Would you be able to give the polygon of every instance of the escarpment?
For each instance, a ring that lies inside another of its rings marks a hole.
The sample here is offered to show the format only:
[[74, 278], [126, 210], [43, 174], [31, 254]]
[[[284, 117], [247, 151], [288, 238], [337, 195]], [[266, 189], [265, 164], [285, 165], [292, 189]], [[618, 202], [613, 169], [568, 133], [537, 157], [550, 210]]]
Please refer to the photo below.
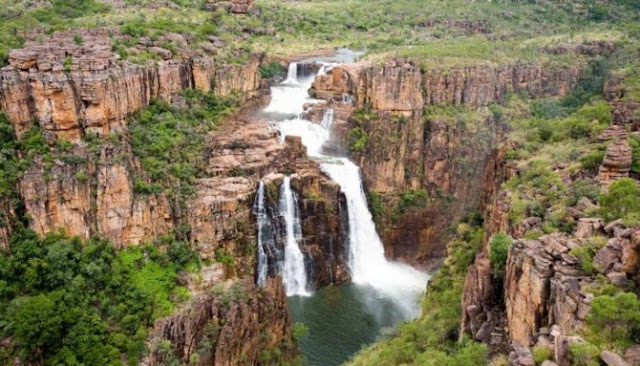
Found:
[[[565, 95], [577, 82], [581, 71], [580, 67], [553, 67], [538, 63], [519, 62], [500, 66], [478, 66], [424, 69], [411, 60], [393, 59], [377, 66], [359, 64], [339, 66], [316, 78], [312, 89], [317, 97], [327, 100], [336, 113], [335, 136], [359, 163], [370, 195], [379, 207], [373, 210], [388, 255], [414, 262], [428, 262], [430, 267], [445, 255], [447, 224], [471, 210], [478, 209], [495, 185], [493, 180], [504, 132], [504, 121], [487, 106], [505, 102], [508, 95], [518, 93], [537, 98]], [[319, 116], [313, 109], [308, 114]]]
[[141, 65], [120, 61], [120, 55], [112, 52], [115, 42], [126, 36], [113, 34], [113, 30], [99, 30], [86, 31], [82, 45], [74, 43], [74, 33], [57, 33], [45, 44], [34, 41], [27, 42], [25, 48], [12, 51], [9, 59], [10, 65], [0, 70], [0, 108], [8, 115], [15, 127], [16, 133], [20, 136], [37, 122], [50, 142], [59, 139], [76, 142], [86, 135], [105, 137], [111, 132], [125, 129], [128, 116], [155, 100], [172, 101], [181, 90], [192, 88], [203, 91], [215, 90], [217, 95], [229, 95], [236, 91], [247, 100], [258, 96], [261, 84], [258, 70], [262, 57], [258, 54], [252, 55], [245, 65], [222, 64], [206, 54], [183, 51], [181, 55], [174, 57], [170, 51], [155, 47], [139, 46], [142, 52], [158, 53], [161, 59]]
[[222, 285], [197, 299], [191, 306], [168, 318], [156, 321], [152, 342], [152, 351], [145, 365], [165, 365], [173, 362], [192, 363], [198, 365], [267, 365], [284, 363], [293, 359], [297, 352], [290, 325], [290, 321], [286, 308], [284, 286], [279, 278], [271, 278], [263, 287], [257, 287], [250, 281], [239, 281]]

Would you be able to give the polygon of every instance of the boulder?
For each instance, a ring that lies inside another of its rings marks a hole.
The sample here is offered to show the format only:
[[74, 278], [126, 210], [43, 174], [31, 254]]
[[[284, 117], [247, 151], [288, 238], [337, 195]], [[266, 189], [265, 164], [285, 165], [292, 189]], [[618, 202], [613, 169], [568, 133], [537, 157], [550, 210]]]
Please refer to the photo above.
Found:
[[611, 366], [630, 366], [622, 357], [612, 352], [606, 350], [601, 352], [600, 357], [605, 364]]
[[640, 344], [635, 344], [625, 349], [624, 353], [624, 357], [626, 361], [632, 365], [640, 365]]

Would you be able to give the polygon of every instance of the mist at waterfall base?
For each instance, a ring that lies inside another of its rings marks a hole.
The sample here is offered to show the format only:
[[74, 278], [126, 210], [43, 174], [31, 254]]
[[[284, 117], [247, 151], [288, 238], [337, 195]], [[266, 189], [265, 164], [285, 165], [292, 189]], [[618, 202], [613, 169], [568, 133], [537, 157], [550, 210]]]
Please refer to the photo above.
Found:
[[[272, 88], [272, 100], [263, 112], [272, 116], [283, 138], [288, 135], [300, 136], [309, 156], [320, 163], [321, 169], [340, 186], [346, 197], [349, 221], [348, 257], [352, 283], [339, 286], [331, 286], [312, 292], [287, 290], [289, 308], [294, 322], [303, 322], [309, 329], [309, 334], [300, 341], [301, 351], [311, 366], [331, 366], [341, 364], [364, 346], [375, 341], [384, 328], [393, 327], [399, 322], [413, 319], [420, 314], [419, 298], [425, 289], [428, 276], [405, 264], [389, 261], [385, 258], [383, 245], [376, 231], [363, 189], [359, 168], [347, 158], [323, 155], [321, 145], [330, 138], [330, 130], [333, 120], [333, 111], [327, 110], [321, 124], [312, 123], [299, 117], [303, 109], [303, 104], [320, 102], [308, 97], [307, 91], [314, 77], [296, 78], [296, 65], [289, 67], [286, 81]], [[324, 72], [330, 65], [325, 65], [320, 72]], [[285, 280], [285, 285], [292, 280]]]

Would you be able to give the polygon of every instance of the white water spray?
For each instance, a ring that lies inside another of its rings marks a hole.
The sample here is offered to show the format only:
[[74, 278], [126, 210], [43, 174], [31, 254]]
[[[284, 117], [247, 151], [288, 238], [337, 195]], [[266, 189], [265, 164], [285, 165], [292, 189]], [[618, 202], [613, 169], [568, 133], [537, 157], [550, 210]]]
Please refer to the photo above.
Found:
[[321, 126], [330, 134], [331, 130], [334, 120], [334, 109], [330, 108], [326, 108], [324, 113], [323, 118], [321, 122]]
[[289, 64], [288, 69], [287, 77], [285, 81], [283, 82], [284, 84], [293, 85], [297, 85], [298, 83], [297, 76], [297, 72], [298, 64], [294, 62], [293, 62]]
[[284, 217], [286, 232], [284, 254], [284, 264], [282, 274], [287, 296], [299, 295], [300, 296], [309, 296], [310, 294], [307, 288], [307, 276], [305, 267], [304, 258], [299, 246], [302, 239], [302, 235], [297, 198], [291, 187], [290, 180], [288, 176], [284, 178], [281, 188], [280, 210]]

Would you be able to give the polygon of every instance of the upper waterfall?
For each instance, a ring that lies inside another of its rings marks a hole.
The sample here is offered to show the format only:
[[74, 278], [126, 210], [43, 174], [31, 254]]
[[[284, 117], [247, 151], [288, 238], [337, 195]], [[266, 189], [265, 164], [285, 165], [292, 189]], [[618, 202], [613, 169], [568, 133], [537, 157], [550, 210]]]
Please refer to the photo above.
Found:
[[288, 84], [293, 85], [298, 84], [297, 75], [298, 64], [294, 62], [293, 62], [289, 64], [288, 69], [287, 77], [285, 81], [284, 80], [284, 84]]

